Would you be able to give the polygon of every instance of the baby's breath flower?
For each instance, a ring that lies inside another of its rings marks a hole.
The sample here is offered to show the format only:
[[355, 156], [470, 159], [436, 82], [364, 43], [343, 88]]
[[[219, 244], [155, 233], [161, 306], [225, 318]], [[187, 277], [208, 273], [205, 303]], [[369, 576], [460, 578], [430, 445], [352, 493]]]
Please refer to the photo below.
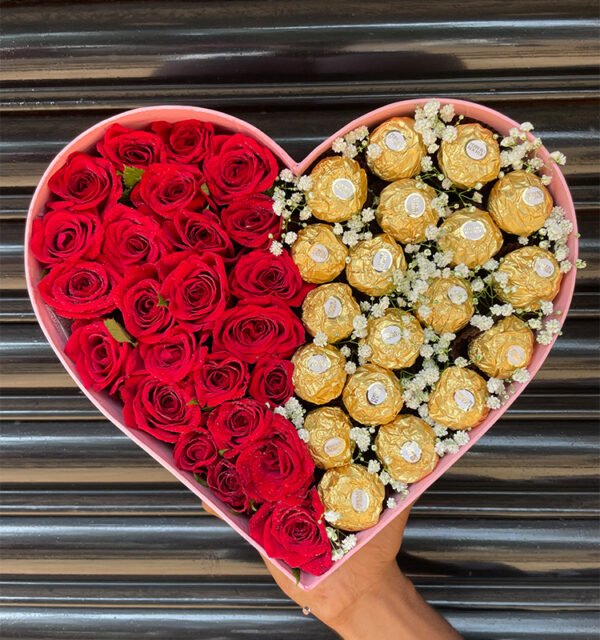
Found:
[[350, 357], [351, 353], [351, 352], [350, 348], [346, 345], [345, 345], [340, 348], [340, 350], [341, 354], [345, 357], [347, 358]]
[[368, 159], [372, 160], [376, 160], [380, 156], [383, 151], [380, 145], [376, 143], [370, 143], [367, 147], [366, 153]]
[[500, 408], [502, 404], [500, 399], [497, 396], [491, 395], [487, 398], [486, 402], [487, 406], [491, 409], [498, 409]]
[[371, 442], [371, 436], [368, 429], [361, 427], [353, 427], [349, 433], [350, 438], [355, 442], [360, 451], [365, 452], [369, 449]]
[[323, 332], [317, 332], [313, 339], [314, 344], [320, 347], [324, 347], [327, 345], [328, 341], [327, 335]]
[[387, 508], [392, 509], [396, 507], [397, 505], [396, 499], [393, 497], [389, 497], [386, 502], [386, 504]]
[[421, 170], [425, 172], [432, 170], [433, 166], [432, 158], [427, 155], [422, 158], [421, 163]]
[[306, 429], [302, 428], [299, 428], [297, 432], [299, 437], [302, 441], [308, 443], [310, 438], [309, 433]]
[[555, 164], [561, 165], [561, 166], [566, 164], [566, 157], [562, 152], [558, 151], [555, 151], [550, 154], [550, 157], [557, 163]]
[[470, 440], [470, 438], [469, 434], [465, 431], [464, 432], [463, 430], [455, 432], [453, 439], [458, 446], [463, 446], [467, 444]]
[[283, 239], [286, 244], [291, 245], [295, 242], [297, 238], [297, 234], [292, 231], [290, 231], [285, 234]]
[[512, 378], [515, 382], [524, 383], [528, 381], [530, 377], [529, 371], [525, 368], [520, 368], [522, 369], [518, 369], [513, 373]]
[[446, 104], [441, 107], [440, 112], [440, 116], [441, 120], [445, 122], [449, 122], [453, 119], [455, 115], [454, 106], [451, 104]]
[[343, 153], [347, 145], [344, 139], [340, 137], [338, 137], [333, 141], [332, 146], [332, 150], [336, 153]]
[[367, 471], [372, 474], [378, 474], [381, 469], [381, 464], [376, 460], [370, 460], [367, 466]]
[[294, 178], [292, 171], [286, 168], [287, 169], [283, 169], [280, 173], [279, 176], [282, 181], [290, 183], [293, 182]]
[[269, 250], [273, 255], [277, 256], [281, 255], [283, 251], [283, 244], [277, 241], [273, 241], [270, 246]]
[[347, 361], [344, 368], [347, 374], [350, 375], [354, 374], [356, 372], [357, 366], [354, 362], [350, 361]]
[[351, 534], [346, 536], [342, 542], [342, 550], [344, 554], [348, 553], [351, 549], [355, 547], [357, 542], [356, 534]]
[[465, 358], [461, 356], [457, 358], [456, 358], [454, 362], [454, 366], [461, 368], [468, 366], [469, 362], [466, 358]]

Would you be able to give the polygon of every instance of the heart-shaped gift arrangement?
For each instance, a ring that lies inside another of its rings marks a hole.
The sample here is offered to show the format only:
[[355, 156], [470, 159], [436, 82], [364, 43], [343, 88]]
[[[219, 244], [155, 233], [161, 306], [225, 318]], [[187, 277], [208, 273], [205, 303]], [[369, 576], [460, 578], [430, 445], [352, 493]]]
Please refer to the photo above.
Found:
[[232, 116], [192, 107], [156, 107], [133, 110], [97, 124], [69, 144], [49, 166], [32, 200], [26, 231], [26, 269], [29, 292], [40, 324], [56, 354], [83, 391], [106, 416], [302, 586], [311, 589], [410, 504], [494, 424], [543, 363], [563, 323], [573, 293], [577, 252], [575, 212], [559, 167], [565, 157], [545, 151], [527, 123], [520, 125], [485, 107], [462, 101], [415, 100], [388, 105], [350, 123], [297, 164], [265, 134]]

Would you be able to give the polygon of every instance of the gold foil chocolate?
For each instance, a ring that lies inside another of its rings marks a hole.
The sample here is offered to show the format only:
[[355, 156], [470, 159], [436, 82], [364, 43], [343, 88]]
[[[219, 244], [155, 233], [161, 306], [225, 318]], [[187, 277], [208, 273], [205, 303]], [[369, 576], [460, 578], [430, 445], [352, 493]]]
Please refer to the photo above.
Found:
[[365, 467], [355, 464], [350, 464], [345, 466], [333, 468], [326, 471], [318, 486], [318, 491], [325, 511], [332, 511], [339, 515], [335, 523], [336, 527], [346, 531], [360, 531], [373, 526], [378, 522], [382, 509], [385, 496], [385, 487], [376, 475], [369, 473]]
[[494, 139], [492, 131], [478, 124], [457, 125], [457, 138], [452, 141], [442, 141], [438, 155], [438, 162], [445, 176], [459, 187], [467, 189], [474, 188], [477, 183], [485, 184], [496, 178], [500, 170], [500, 152], [498, 142]]
[[350, 375], [342, 394], [343, 403], [352, 418], [363, 425], [379, 425], [390, 421], [399, 413], [403, 405], [402, 389], [400, 383], [394, 374], [390, 371], [374, 364], [367, 364], [358, 368], [354, 374]]
[[432, 428], [424, 420], [412, 415], [399, 415], [391, 422], [380, 427], [375, 441], [377, 456], [393, 479], [403, 483], [412, 483], [418, 481], [432, 472], [436, 466], [439, 459], [435, 451], [436, 436]]
[[375, 296], [381, 296], [391, 293], [395, 287], [393, 277], [394, 271], [406, 271], [406, 261], [402, 248], [389, 236], [385, 234], [380, 234], [369, 240], [360, 241], [350, 251], [350, 261], [346, 266], [346, 278], [351, 286], [368, 295]]
[[347, 285], [342, 283], [331, 283], [317, 287], [308, 293], [302, 305], [302, 320], [309, 333], [313, 336], [322, 331], [327, 337], [329, 343], [335, 343], [348, 337], [353, 331], [353, 320], [355, 316], [360, 315], [360, 308], [353, 296], [351, 288]]
[[345, 465], [351, 462], [355, 445], [350, 436], [350, 431], [352, 424], [348, 416], [338, 407], [322, 407], [309, 412], [305, 417], [304, 427], [309, 433], [308, 449], [315, 463], [319, 468], [328, 469]]
[[361, 210], [367, 197], [367, 177], [366, 173], [355, 160], [340, 156], [333, 156], [322, 159], [314, 168], [311, 173], [312, 185], [306, 196], [307, 204], [316, 218], [328, 222], [341, 222], [349, 220], [352, 216]]
[[292, 379], [296, 394], [303, 399], [314, 404], [322, 405], [336, 398], [341, 394], [346, 381], [346, 375], [345, 368], [346, 360], [339, 350], [329, 344], [323, 348], [311, 343], [299, 348], [292, 358], [294, 369]]
[[498, 295], [503, 301], [511, 304], [516, 308], [523, 310], [535, 310], [539, 309], [541, 302], [553, 300], [559, 292], [562, 276], [559, 265], [552, 253], [548, 251], [535, 246], [527, 246], [509, 253], [501, 260], [497, 273], [501, 278], [506, 279], [506, 283], [495, 279], [495, 288]]
[[432, 328], [438, 333], [449, 332], [455, 332], [467, 325], [474, 312], [473, 295], [469, 284], [464, 280], [454, 275], [447, 278], [434, 278], [415, 306], [415, 313], [417, 317], [423, 324]]
[[412, 179], [402, 179], [394, 182], [383, 189], [380, 195], [380, 200], [376, 212], [376, 219], [382, 229], [396, 240], [404, 244], [423, 242], [426, 238], [426, 229], [432, 225], [436, 225], [439, 218], [438, 213], [432, 208], [431, 203], [436, 196], [436, 192], [429, 186], [425, 185], [419, 189], [416, 181]]
[[452, 265], [463, 264], [470, 268], [483, 265], [500, 250], [503, 244], [503, 235], [487, 212], [477, 209], [471, 212], [467, 209], [461, 209], [449, 216], [440, 227], [440, 232], [438, 238], [439, 247], [444, 251], [452, 252]]
[[553, 206], [552, 198], [548, 190], [542, 183], [539, 177], [532, 173], [518, 170], [508, 173], [495, 183], [489, 195], [487, 208], [497, 225], [506, 232], [520, 236], [528, 236], [542, 227], [549, 216]]
[[478, 373], [466, 368], [450, 367], [444, 370], [430, 395], [428, 404], [430, 417], [438, 423], [452, 430], [465, 430], [476, 426], [482, 422], [489, 412], [487, 405], [488, 392], [485, 380]]
[[420, 136], [414, 129], [415, 122], [412, 118], [402, 117], [394, 117], [382, 123], [370, 134], [370, 145], [377, 145], [379, 153], [375, 157], [368, 155], [367, 160], [369, 167], [374, 174], [387, 181], [392, 181], [404, 178], [409, 178], [419, 173], [421, 168], [421, 161], [427, 152]]
[[498, 321], [495, 325], [472, 340], [468, 349], [469, 358], [474, 365], [489, 376], [502, 379], [511, 377], [516, 370], [527, 366], [531, 360], [534, 344], [534, 334], [524, 321], [515, 316], [509, 316]]
[[291, 255], [304, 281], [316, 284], [322, 284], [334, 280], [345, 268], [348, 249], [334, 233], [331, 227], [325, 224], [312, 224], [299, 231], [298, 236], [291, 249]]
[[419, 321], [409, 312], [398, 309], [388, 309], [382, 318], [371, 318], [368, 323], [368, 333], [365, 342], [371, 349], [370, 361], [385, 368], [394, 369], [407, 368], [412, 366], [418, 357], [421, 348], [424, 342], [424, 333]]

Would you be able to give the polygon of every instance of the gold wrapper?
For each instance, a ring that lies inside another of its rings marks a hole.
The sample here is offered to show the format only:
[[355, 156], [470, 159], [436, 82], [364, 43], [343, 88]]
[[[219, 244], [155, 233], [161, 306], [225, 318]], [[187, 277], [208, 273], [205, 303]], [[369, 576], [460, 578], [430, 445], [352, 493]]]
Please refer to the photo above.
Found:
[[352, 424], [348, 416], [339, 407], [321, 407], [308, 413], [305, 419], [304, 427], [309, 433], [308, 449], [315, 463], [319, 468], [326, 469], [348, 465], [351, 461], [355, 445], [350, 436], [350, 431]]
[[346, 275], [349, 285], [368, 295], [375, 296], [381, 296], [391, 293], [395, 287], [393, 279], [393, 271], [405, 271], [407, 266], [402, 248], [389, 236], [385, 234], [380, 234], [369, 240], [362, 240], [350, 250], [350, 261], [346, 266]]
[[351, 288], [347, 285], [342, 283], [330, 283], [318, 287], [310, 291], [307, 295], [302, 306], [302, 320], [309, 333], [314, 336], [319, 332], [325, 333], [330, 344], [347, 338], [353, 331], [353, 320], [355, 316], [360, 315], [360, 308], [353, 296]]
[[465, 430], [476, 426], [482, 422], [489, 412], [487, 405], [488, 392], [485, 380], [478, 374], [470, 369], [455, 367], [449, 367], [443, 371], [429, 398], [428, 406], [430, 418], [451, 430]]
[[531, 360], [534, 344], [534, 334], [524, 321], [515, 316], [509, 316], [498, 321], [493, 327], [476, 337], [469, 345], [469, 358], [474, 365], [489, 376], [503, 379], [511, 377], [516, 370], [527, 366]]
[[500, 262], [497, 274], [506, 274], [506, 284], [495, 281], [496, 292], [503, 301], [511, 304], [516, 308], [523, 310], [538, 310], [542, 301], [550, 301], [554, 299], [559, 291], [562, 278], [559, 265], [552, 253], [548, 251], [535, 246], [527, 246], [507, 254]]
[[374, 363], [385, 368], [394, 369], [407, 368], [413, 365], [418, 357], [421, 348], [424, 342], [424, 335], [423, 330], [418, 320], [408, 312], [398, 309], [388, 309], [383, 317], [370, 319], [368, 323], [368, 334], [364, 342], [371, 348], [372, 352], [369, 359]]
[[292, 358], [294, 369], [292, 379], [296, 394], [303, 399], [314, 404], [322, 405], [336, 398], [341, 394], [346, 381], [345, 359], [338, 349], [330, 345], [323, 347], [310, 343], [298, 349]]
[[363, 207], [367, 196], [367, 177], [366, 173], [355, 160], [340, 156], [333, 156], [322, 159], [314, 168], [311, 173], [312, 185], [306, 196], [307, 204], [316, 218], [328, 222], [340, 222], [347, 221]]
[[359, 423], [369, 426], [383, 424], [392, 420], [400, 411], [403, 405], [402, 389], [400, 383], [394, 374], [390, 371], [374, 364], [367, 364], [358, 368], [348, 379], [342, 395], [343, 403], [351, 417]]
[[442, 140], [438, 154], [438, 162], [445, 176], [458, 186], [467, 189], [474, 188], [477, 183], [485, 184], [496, 178], [500, 170], [500, 152], [498, 142], [494, 139], [492, 131], [478, 124], [457, 125], [457, 138], [451, 142]]
[[436, 466], [439, 459], [435, 451], [436, 436], [432, 428], [424, 421], [416, 416], [408, 415], [399, 415], [395, 420], [380, 427], [375, 442], [378, 457], [391, 477], [398, 482], [411, 483], [418, 481], [432, 472]]
[[471, 213], [467, 208], [457, 211], [448, 217], [440, 227], [440, 232], [438, 238], [438, 243], [442, 251], [452, 251], [452, 265], [464, 264], [470, 268], [483, 265], [500, 250], [503, 244], [503, 235], [487, 212], [477, 209]]
[[373, 526], [378, 522], [383, 506], [383, 501], [385, 497], [385, 488], [376, 474], [370, 474], [365, 467], [354, 463], [326, 471], [318, 486], [318, 491], [325, 511], [333, 511], [339, 515], [334, 526], [346, 531], [360, 531]]
[[299, 231], [298, 236], [291, 249], [291, 255], [304, 281], [316, 284], [322, 284], [334, 280], [345, 268], [348, 249], [334, 233], [331, 227], [325, 224], [312, 224]]
[[451, 276], [447, 278], [436, 278], [431, 281], [428, 288], [420, 298], [415, 306], [415, 313], [418, 319], [425, 325], [430, 327], [439, 333], [448, 332], [454, 333], [468, 324], [474, 312], [473, 295], [469, 284], [464, 280], [455, 276]]
[[368, 166], [374, 174], [386, 181], [392, 181], [404, 178], [409, 178], [419, 173], [421, 169], [421, 161], [427, 152], [420, 136], [414, 129], [415, 122], [412, 118], [402, 117], [393, 117], [380, 125], [370, 134], [370, 144], [378, 147], [380, 151], [376, 158], [367, 156]]
[[542, 183], [539, 177], [527, 171], [514, 171], [507, 174], [494, 185], [488, 197], [488, 209], [496, 224], [506, 232], [520, 236], [528, 236], [542, 227], [549, 216], [553, 207], [553, 200], [548, 190]]
[[426, 229], [432, 225], [436, 225], [439, 218], [438, 214], [431, 206], [431, 202], [436, 196], [436, 192], [430, 187], [418, 188], [416, 180], [408, 179], [402, 179], [394, 182], [383, 189], [380, 195], [380, 200], [376, 212], [376, 218], [381, 228], [394, 239], [404, 244], [423, 242], [426, 238]]

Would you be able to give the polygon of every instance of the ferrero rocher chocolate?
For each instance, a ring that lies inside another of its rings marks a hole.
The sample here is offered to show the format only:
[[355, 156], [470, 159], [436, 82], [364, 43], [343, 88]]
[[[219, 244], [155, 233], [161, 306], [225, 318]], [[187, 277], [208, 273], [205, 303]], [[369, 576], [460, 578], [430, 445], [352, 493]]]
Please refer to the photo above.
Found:
[[418, 319], [425, 325], [430, 327], [439, 333], [448, 332], [455, 332], [467, 325], [474, 312], [473, 295], [469, 284], [464, 280], [454, 275], [447, 278], [434, 278], [415, 306], [415, 313]]
[[326, 469], [347, 465], [351, 462], [355, 444], [350, 438], [351, 421], [340, 407], [322, 407], [309, 412], [305, 417], [304, 427], [309, 433], [308, 449], [315, 463], [319, 468]]
[[355, 464], [350, 464], [345, 466], [333, 468], [326, 471], [318, 486], [318, 491], [325, 511], [332, 511], [339, 515], [335, 523], [336, 527], [346, 531], [360, 531], [375, 525], [378, 521], [381, 513], [385, 496], [385, 487], [376, 475], [369, 473], [365, 467]]
[[500, 250], [503, 244], [503, 235], [487, 212], [477, 209], [470, 211], [466, 209], [461, 209], [449, 216], [440, 227], [438, 242], [440, 249], [452, 252], [452, 265], [464, 264], [470, 268], [483, 265]]
[[538, 310], [542, 301], [552, 301], [559, 292], [562, 276], [559, 265], [552, 253], [537, 246], [527, 246], [509, 253], [500, 261], [500, 265], [496, 273], [495, 286], [497, 294], [503, 301], [511, 304], [516, 308], [525, 310]]
[[354, 159], [341, 156], [326, 157], [314, 167], [311, 173], [312, 185], [306, 196], [307, 204], [316, 218], [328, 222], [341, 222], [349, 220], [353, 215], [361, 210], [367, 197], [367, 174]]
[[412, 118], [402, 117], [393, 117], [380, 125], [370, 134], [370, 145], [376, 145], [378, 153], [367, 155], [368, 166], [374, 174], [387, 181], [392, 181], [404, 178], [409, 178], [419, 173], [421, 168], [421, 161], [426, 153], [426, 149], [419, 134], [414, 129], [415, 122]]
[[358, 368], [355, 373], [349, 376], [342, 395], [344, 405], [352, 418], [363, 425], [374, 425], [383, 424], [390, 421], [399, 413], [403, 405], [402, 388], [396, 376], [390, 371], [374, 364], [367, 364]]
[[420, 189], [414, 179], [402, 179], [394, 182], [383, 189], [380, 195], [380, 200], [376, 212], [376, 218], [381, 228], [396, 240], [404, 244], [423, 242], [426, 238], [426, 229], [432, 225], [436, 225], [439, 218], [438, 213], [432, 208], [431, 203], [436, 196], [436, 192], [429, 186], [423, 185]]
[[413, 483], [430, 474], [436, 466], [439, 458], [435, 451], [436, 436], [432, 428], [424, 420], [412, 415], [399, 415], [392, 421], [380, 427], [375, 441], [377, 456], [393, 479], [403, 483]]
[[347, 285], [342, 283], [331, 283], [317, 287], [308, 293], [302, 305], [302, 320], [309, 333], [313, 336], [322, 331], [327, 337], [329, 343], [335, 343], [348, 337], [353, 331], [353, 320], [355, 316], [360, 315], [360, 308], [353, 296], [351, 288]]
[[402, 248], [388, 234], [380, 234], [368, 240], [359, 241], [350, 251], [350, 261], [346, 266], [346, 275], [349, 285], [368, 295], [375, 296], [383, 296], [393, 291], [395, 287], [393, 276], [394, 271], [406, 271], [406, 261]]
[[430, 418], [442, 425], [453, 430], [464, 430], [477, 426], [486, 417], [489, 412], [487, 405], [488, 392], [485, 380], [478, 373], [466, 368], [450, 367], [444, 370], [430, 395], [428, 405]]
[[334, 233], [331, 227], [325, 224], [312, 224], [299, 231], [298, 236], [291, 249], [291, 255], [304, 281], [317, 284], [322, 284], [334, 280], [345, 268], [345, 261], [348, 254], [348, 249]]
[[294, 366], [292, 381], [296, 394], [303, 399], [314, 404], [322, 405], [336, 398], [341, 394], [346, 381], [345, 359], [338, 349], [330, 345], [323, 347], [310, 343], [298, 349], [292, 358]]
[[534, 334], [524, 321], [515, 316], [509, 316], [498, 321], [495, 325], [472, 340], [468, 349], [469, 358], [474, 365], [489, 376], [502, 379], [511, 377], [516, 370], [527, 366], [532, 356], [534, 344]]
[[542, 183], [539, 177], [532, 173], [520, 170], [508, 173], [494, 184], [488, 198], [488, 209], [496, 224], [506, 232], [520, 236], [528, 236], [542, 227], [552, 211], [553, 203], [552, 198], [548, 190]]
[[442, 141], [438, 155], [438, 162], [445, 176], [458, 186], [467, 189], [474, 188], [478, 183], [485, 184], [496, 178], [500, 170], [500, 152], [498, 142], [494, 139], [492, 131], [478, 124], [457, 125], [457, 137], [452, 141]]
[[409, 368], [415, 363], [424, 342], [424, 333], [418, 320], [408, 312], [398, 309], [388, 309], [382, 318], [371, 318], [368, 323], [368, 334], [364, 342], [371, 347], [372, 352], [369, 359], [376, 364], [389, 369]]

